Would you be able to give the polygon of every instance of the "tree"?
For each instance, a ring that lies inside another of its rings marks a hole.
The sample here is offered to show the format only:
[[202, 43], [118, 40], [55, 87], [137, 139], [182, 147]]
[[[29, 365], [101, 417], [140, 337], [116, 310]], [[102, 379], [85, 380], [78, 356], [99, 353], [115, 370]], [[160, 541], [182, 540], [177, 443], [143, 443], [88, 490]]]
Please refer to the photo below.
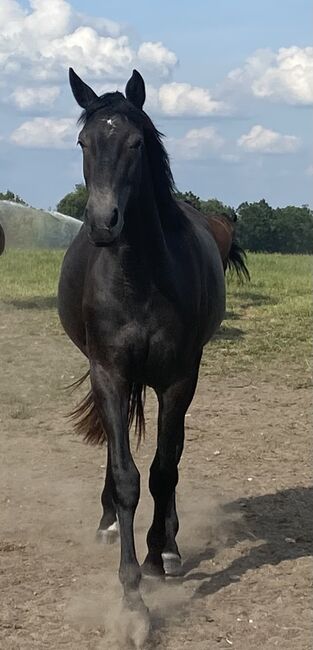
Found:
[[58, 211], [66, 215], [68, 215], [80, 220], [83, 220], [84, 212], [88, 198], [88, 192], [84, 184], [75, 184], [75, 190], [67, 194], [61, 199], [57, 205], [57, 211]]
[[283, 208], [278, 208], [273, 211], [273, 228], [275, 232], [276, 251], [284, 253], [313, 253], [313, 212], [308, 206], [304, 205], [302, 207], [290, 206]]
[[201, 211], [206, 214], [229, 214], [233, 219], [233, 209], [229, 206], [226, 205], [222, 202], [215, 198], [205, 200], [201, 200], [200, 205], [201, 203]]
[[243, 247], [252, 251], [265, 252], [298, 253], [313, 253], [313, 213], [307, 205], [301, 207], [293, 206], [288, 206], [284, 208], [272, 209], [263, 198], [261, 201], [253, 203], [244, 202], [238, 208], [238, 237]]
[[238, 237], [242, 246], [252, 251], [265, 252], [272, 252], [276, 250], [276, 245], [275, 236], [273, 232], [273, 210], [263, 198], [261, 201], [252, 203], [245, 202], [239, 205], [237, 210], [238, 218]]
[[18, 195], [9, 190], [8, 189], [5, 193], [1, 192], [0, 193], [0, 200], [6, 200], [15, 202], [19, 204], [26, 205], [28, 204]]
[[202, 200], [196, 195], [193, 192], [189, 191], [184, 193], [180, 192], [175, 193], [176, 198], [190, 204], [195, 208], [205, 214], [228, 214], [234, 219], [234, 211], [231, 207], [226, 205], [222, 202], [215, 198], [210, 199], [206, 200]]
[[178, 200], [181, 200], [192, 205], [195, 208], [200, 211], [201, 209], [201, 203], [200, 198], [190, 191], [186, 192], [183, 193], [178, 191], [175, 195]]

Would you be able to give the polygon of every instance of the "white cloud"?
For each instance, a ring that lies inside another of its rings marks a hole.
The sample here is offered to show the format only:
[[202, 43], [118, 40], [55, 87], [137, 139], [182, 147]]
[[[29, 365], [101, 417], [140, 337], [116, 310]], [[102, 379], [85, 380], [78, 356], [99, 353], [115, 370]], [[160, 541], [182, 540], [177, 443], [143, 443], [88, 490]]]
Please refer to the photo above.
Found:
[[104, 18], [100, 17], [92, 17], [82, 13], [77, 13], [76, 18], [78, 25], [87, 24], [92, 27], [100, 34], [115, 37], [121, 35], [121, 26], [116, 22], [109, 19]]
[[30, 148], [51, 148], [62, 149], [75, 146], [76, 119], [68, 118], [54, 119], [41, 117], [37, 117], [32, 120], [27, 121], [20, 125], [11, 135], [11, 140], [18, 146]]
[[115, 79], [125, 76], [131, 68], [135, 55], [129, 44], [127, 36], [120, 36], [116, 38], [99, 36], [94, 28], [86, 26], [80, 26], [76, 30], [57, 39], [52, 40], [42, 47], [41, 52], [44, 62], [44, 66], [36, 71], [37, 78], [46, 79], [58, 77], [72, 64], [81, 75], [87, 75], [91, 77], [111, 78]]
[[0, 15], [0, 76], [7, 78], [7, 83], [12, 85], [17, 82], [21, 86], [21, 79], [33, 82], [62, 82], [66, 80], [68, 66], [73, 64], [79, 74], [88, 75], [89, 79], [101, 78], [104, 82], [113, 80], [126, 79], [132, 68], [138, 63], [143, 65], [145, 70], [158, 75], [162, 78], [168, 77], [177, 62], [177, 56], [160, 42], [142, 43], [138, 49], [131, 43], [128, 35], [122, 33], [120, 26], [103, 18], [95, 19], [75, 12], [67, 0], [30, 0], [30, 10], [24, 10], [16, 0], [1, 0]]
[[211, 153], [219, 150], [224, 145], [224, 140], [219, 135], [214, 127], [209, 126], [197, 129], [191, 129], [181, 138], [171, 138], [168, 140], [169, 148], [174, 157], [178, 159], [191, 160], [205, 160]]
[[47, 107], [53, 105], [53, 104], [60, 93], [59, 87], [55, 86], [40, 86], [38, 87], [18, 87], [11, 93], [10, 97], [19, 109], [27, 109], [36, 106], [40, 107], [45, 106]]
[[266, 98], [276, 101], [281, 101], [291, 104], [297, 104], [308, 105], [313, 103], [313, 47], [302, 48], [295, 46], [287, 48], [281, 48], [276, 52], [269, 50], [259, 50], [247, 59], [244, 66], [229, 72], [228, 81], [235, 86], [240, 86], [259, 98]]
[[297, 151], [300, 145], [300, 140], [298, 137], [291, 135], [285, 135], [266, 128], [260, 125], [254, 125], [251, 129], [249, 133], [243, 135], [238, 139], [237, 144], [247, 152], [272, 154], [291, 153]]
[[162, 42], [144, 42], [139, 47], [137, 55], [139, 65], [144, 69], [152, 70], [156, 70], [161, 77], [167, 77], [172, 69], [177, 65], [178, 61], [177, 57], [174, 52], [167, 49]]
[[213, 99], [209, 93], [208, 89], [197, 86], [193, 86], [187, 83], [181, 83], [173, 82], [164, 84], [158, 89], [148, 86], [147, 99], [147, 107], [168, 116], [201, 117], [219, 113], [225, 113], [227, 109], [226, 105], [222, 102]]

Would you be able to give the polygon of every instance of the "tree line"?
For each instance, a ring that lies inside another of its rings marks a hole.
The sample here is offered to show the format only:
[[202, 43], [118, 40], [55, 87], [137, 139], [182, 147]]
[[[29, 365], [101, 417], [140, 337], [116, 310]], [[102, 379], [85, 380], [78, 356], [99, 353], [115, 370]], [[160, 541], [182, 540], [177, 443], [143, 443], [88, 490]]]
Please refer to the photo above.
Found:
[[244, 202], [239, 205], [236, 210], [216, 199], [202, 200], [191, 192], [182, 193], [178, 192], [178, 198], [186, 201], [205, 214], [224, 213], [237, 220], [237, 236], [243, 248], [255, 252], [305, 253], [313, 253], [313, 211], [308, 205], [280, 207], [273, 208], [263, 199], [257, 202]]
[[[280, 207], [273, 208], [263, 199], [257, 202], [243, 202], [235, 209], [214, 198], [203, 200], [190, 191], [188, 192], [177, 192], [176, 197], [193, 205], [196, 209], [205, 214], [226, 214], [237, 221], [237, 236], [240, 243], [245, 249], [255, 252], [308, 253], [313, 253], [313, 211], [308, 205]], [[57, 210], [62, 213], [73, 217], [82, 220], [88, 196], [87, 190], [84, 184], [77, 184], [72, 192], [65, 195], [57, 204]], [[9, 190], [5, 193], [0, 193], [0, 200], [6, 199], [26, 204], [19, 196]]]
[[19, 204], [26, 205], [28, 204], [18, 195], [13, 192], [9, 190], [5, 191], [7, 192], [0, 192], [0, 200], [5, 200], [12, 201]]

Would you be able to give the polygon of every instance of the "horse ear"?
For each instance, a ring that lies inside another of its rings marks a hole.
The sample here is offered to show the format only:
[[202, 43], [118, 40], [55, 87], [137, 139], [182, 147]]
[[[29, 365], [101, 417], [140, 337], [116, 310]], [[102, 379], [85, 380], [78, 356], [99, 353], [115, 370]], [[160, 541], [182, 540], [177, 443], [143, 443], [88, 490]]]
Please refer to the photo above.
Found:
[[146, 98], [145, 84], [143, 78], [137, 70], [133, 70], [132, 77], [128, 80], [125, 91], [126, 98], [137, 108], [142, 109], [144, 103]]
[[69, 68], [69, 79], [71, 88], [74, 96], [78, 104], [84, 109], [85, 109], [98, 98], [95, 92], [86, 84], [79, 77], [72, 68]]

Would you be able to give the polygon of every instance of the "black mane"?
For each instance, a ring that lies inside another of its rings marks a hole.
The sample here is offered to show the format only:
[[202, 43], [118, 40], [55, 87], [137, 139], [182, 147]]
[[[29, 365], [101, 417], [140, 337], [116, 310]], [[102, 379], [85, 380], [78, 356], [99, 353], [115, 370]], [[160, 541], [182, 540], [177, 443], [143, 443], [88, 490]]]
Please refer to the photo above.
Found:
[[150, 168], [156, 202], [161, 212], [160, 217], [162, 220], [162, 212], [169, 211], [173, 214], [182, 216], [181, 211], [173, 195], [176, 191], [176, 187], [170, 167], [169, 157], [162, 141], [164, 135], [158, 131], [147, 114], [143, 110], [139, 110], [128, 101], [121, 92], [115, 92], [106, 93], [101, 96], [83, 111], [77, 123], [84, 126], [89, 118], [95, 113], [100, 110], [104, 110], [107, 117], [112, 117], [115, 115], [120, 115], [132, 122], [143, 132], [147, 156]]

